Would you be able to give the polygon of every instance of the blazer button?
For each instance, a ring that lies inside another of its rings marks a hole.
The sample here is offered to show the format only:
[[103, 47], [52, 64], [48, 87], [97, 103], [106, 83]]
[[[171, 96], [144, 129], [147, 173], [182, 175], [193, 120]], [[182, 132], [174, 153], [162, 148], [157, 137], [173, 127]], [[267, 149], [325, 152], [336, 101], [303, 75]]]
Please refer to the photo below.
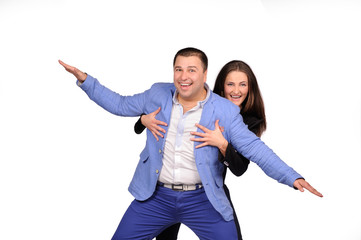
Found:
[[155, 172], [156, 172], [157, 175], [159, 172], [158, 168]]
[[159, 149], [159, 153], [162, 153], [162, 151], [163, 150]]

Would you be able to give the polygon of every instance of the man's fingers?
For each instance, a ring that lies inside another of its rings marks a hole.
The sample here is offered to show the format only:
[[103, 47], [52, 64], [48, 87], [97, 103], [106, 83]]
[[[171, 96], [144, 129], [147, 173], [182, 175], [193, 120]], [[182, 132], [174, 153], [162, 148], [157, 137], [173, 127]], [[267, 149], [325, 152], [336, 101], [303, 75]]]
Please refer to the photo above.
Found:
[[65, 63], [60, 60], [57, 61], [65, 68], [66, 72], [67, 71], [74, 75], [79, 81], [84, 82], [87, 76], [87, 75], [88, 74], [84, 73], [78, 69]]
[[65, 63], [60, 60], [57, 61], [65, 68], [65, 69], [69, 71], [70, 70], [74, 68], [74, 67], [71, 66]]
[[307, 183], [304, 187], [309, 191], [317, 196], [322, 197], [324, 196], [309, 184], [306, 182]]
[[302, 186], [299, 182], [300, 181], [295, 181], [294, 185], [299, 191], [304, 192], [304, 190]]
[[310, 185], [308, 182], [303, 179], [299, 179], [295, 181], [294, 184], [295, 187], [302, 192], [304, 192], [304, 188], [306, 189], [313, 194], [317, 195], [315, 196], [323, 197], [323, 195]]
[[76, 68], [69, 65], [65, 63], [60, 60], [59, 59], [59, 63], [65, 68], [65, 70], [71, 73], [77, 77], [76, 74], [77, 70]]
[[68, 66], [66, 65], [68, 64], [66, 64], [60, 60], [57, 61], [64, 67]]
[[324, 195], [316, 190], [316, 194], [315, 192], [314, 194], [322, 198], [323, 196]]

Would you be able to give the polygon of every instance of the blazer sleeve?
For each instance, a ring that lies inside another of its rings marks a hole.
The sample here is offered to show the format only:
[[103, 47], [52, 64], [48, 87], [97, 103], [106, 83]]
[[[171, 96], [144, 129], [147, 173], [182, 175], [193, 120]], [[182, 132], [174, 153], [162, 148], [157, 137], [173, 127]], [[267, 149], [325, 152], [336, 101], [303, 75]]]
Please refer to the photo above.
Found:
[[88, 75], [86, 79], [79, 87], [88, 95], [88, 97], [92, 100], [97, 104], [107, 111], [116, 115], [123, 116], [139, 116], [145, 112], [146, 99], [147, 99], [149, 94], [149, 90], [142, 93], [131, 96], [123, 96], [111, 90], [100, 84], [98, 80], [89, 75]]
[[262, 141], [255, 134], [250, 131], [244, 123], [240, 114], [237, 114], [232, 117], [230, 128], [228, 131], [229, 137], [229, 141], [237, 151], [243, 155], [244, 157], [257, 164], [265, 173], [265, 174], [281, 183], [285, 184], [292, 187], [295, 180], [303, 177], [284, 162]]

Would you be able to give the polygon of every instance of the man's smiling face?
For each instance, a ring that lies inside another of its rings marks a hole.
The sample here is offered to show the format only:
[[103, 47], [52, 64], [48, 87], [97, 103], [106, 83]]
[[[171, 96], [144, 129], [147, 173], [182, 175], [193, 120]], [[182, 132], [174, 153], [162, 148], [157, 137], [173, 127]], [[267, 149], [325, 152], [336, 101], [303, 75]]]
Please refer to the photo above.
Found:
[[201, 61], [198, 56], [191, 56], [187, 57], [181, 56], [177, 56], [174, 66], [174, 83], [179, 93], [178, 97], [185, 101], [199, 101], [203, 100], [204, 96], [204, 83], [206, 82], [207, 72], [208, 71], [204, 71]]

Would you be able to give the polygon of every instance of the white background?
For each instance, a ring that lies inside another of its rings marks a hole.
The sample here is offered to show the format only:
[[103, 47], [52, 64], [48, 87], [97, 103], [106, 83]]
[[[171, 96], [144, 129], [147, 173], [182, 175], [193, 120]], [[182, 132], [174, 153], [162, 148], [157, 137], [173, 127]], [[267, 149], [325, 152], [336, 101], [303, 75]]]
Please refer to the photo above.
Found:
[[[143, 91], [156, 82], [172, 82], [172, 58], [179, 49], [190, 46], [199, 48], [206, 52], [209, 58], [208, 84], [213, 88], [214, 80], [221, 67], [230, 60], [239, 59], [249, 63], [257, 76], [266, 106], [268, 128], [262, 139], [285, 161], [299, 172], [325, 196], [321, 199], [307, 193], [300, 193], [267, 177], [255, 164], [251, 164], [246, 174], [239, 179], [228, 174], [227, 180], [238, 215], [244, 239], [293, 240], [361, 240], [360, 175], [361, 166], [360, 147], [360, 109], [361, 1], [309, 1], [263, 0], [233, 1], [229, 0], [137, 1], [86, 0], [48, 1], [43, 0], [23, 1], [0, 0], [0, 227], [0, 240], [22, 239], [47, 240], [110, 239], [132, 198], [127, 189], [137, 163], [139, 154], [145, 143], [145, 135], [135, 135], [132, 128], [137, 118], [122, 118], [109, 114], [90, 101], [75, 84], [75, 79], [56, 62], [60, 59], [98, 78], [102, 83], [120, 94], [129, 95]], [[187, 227], [182, 226], [179, 239], [198, 239]]]

